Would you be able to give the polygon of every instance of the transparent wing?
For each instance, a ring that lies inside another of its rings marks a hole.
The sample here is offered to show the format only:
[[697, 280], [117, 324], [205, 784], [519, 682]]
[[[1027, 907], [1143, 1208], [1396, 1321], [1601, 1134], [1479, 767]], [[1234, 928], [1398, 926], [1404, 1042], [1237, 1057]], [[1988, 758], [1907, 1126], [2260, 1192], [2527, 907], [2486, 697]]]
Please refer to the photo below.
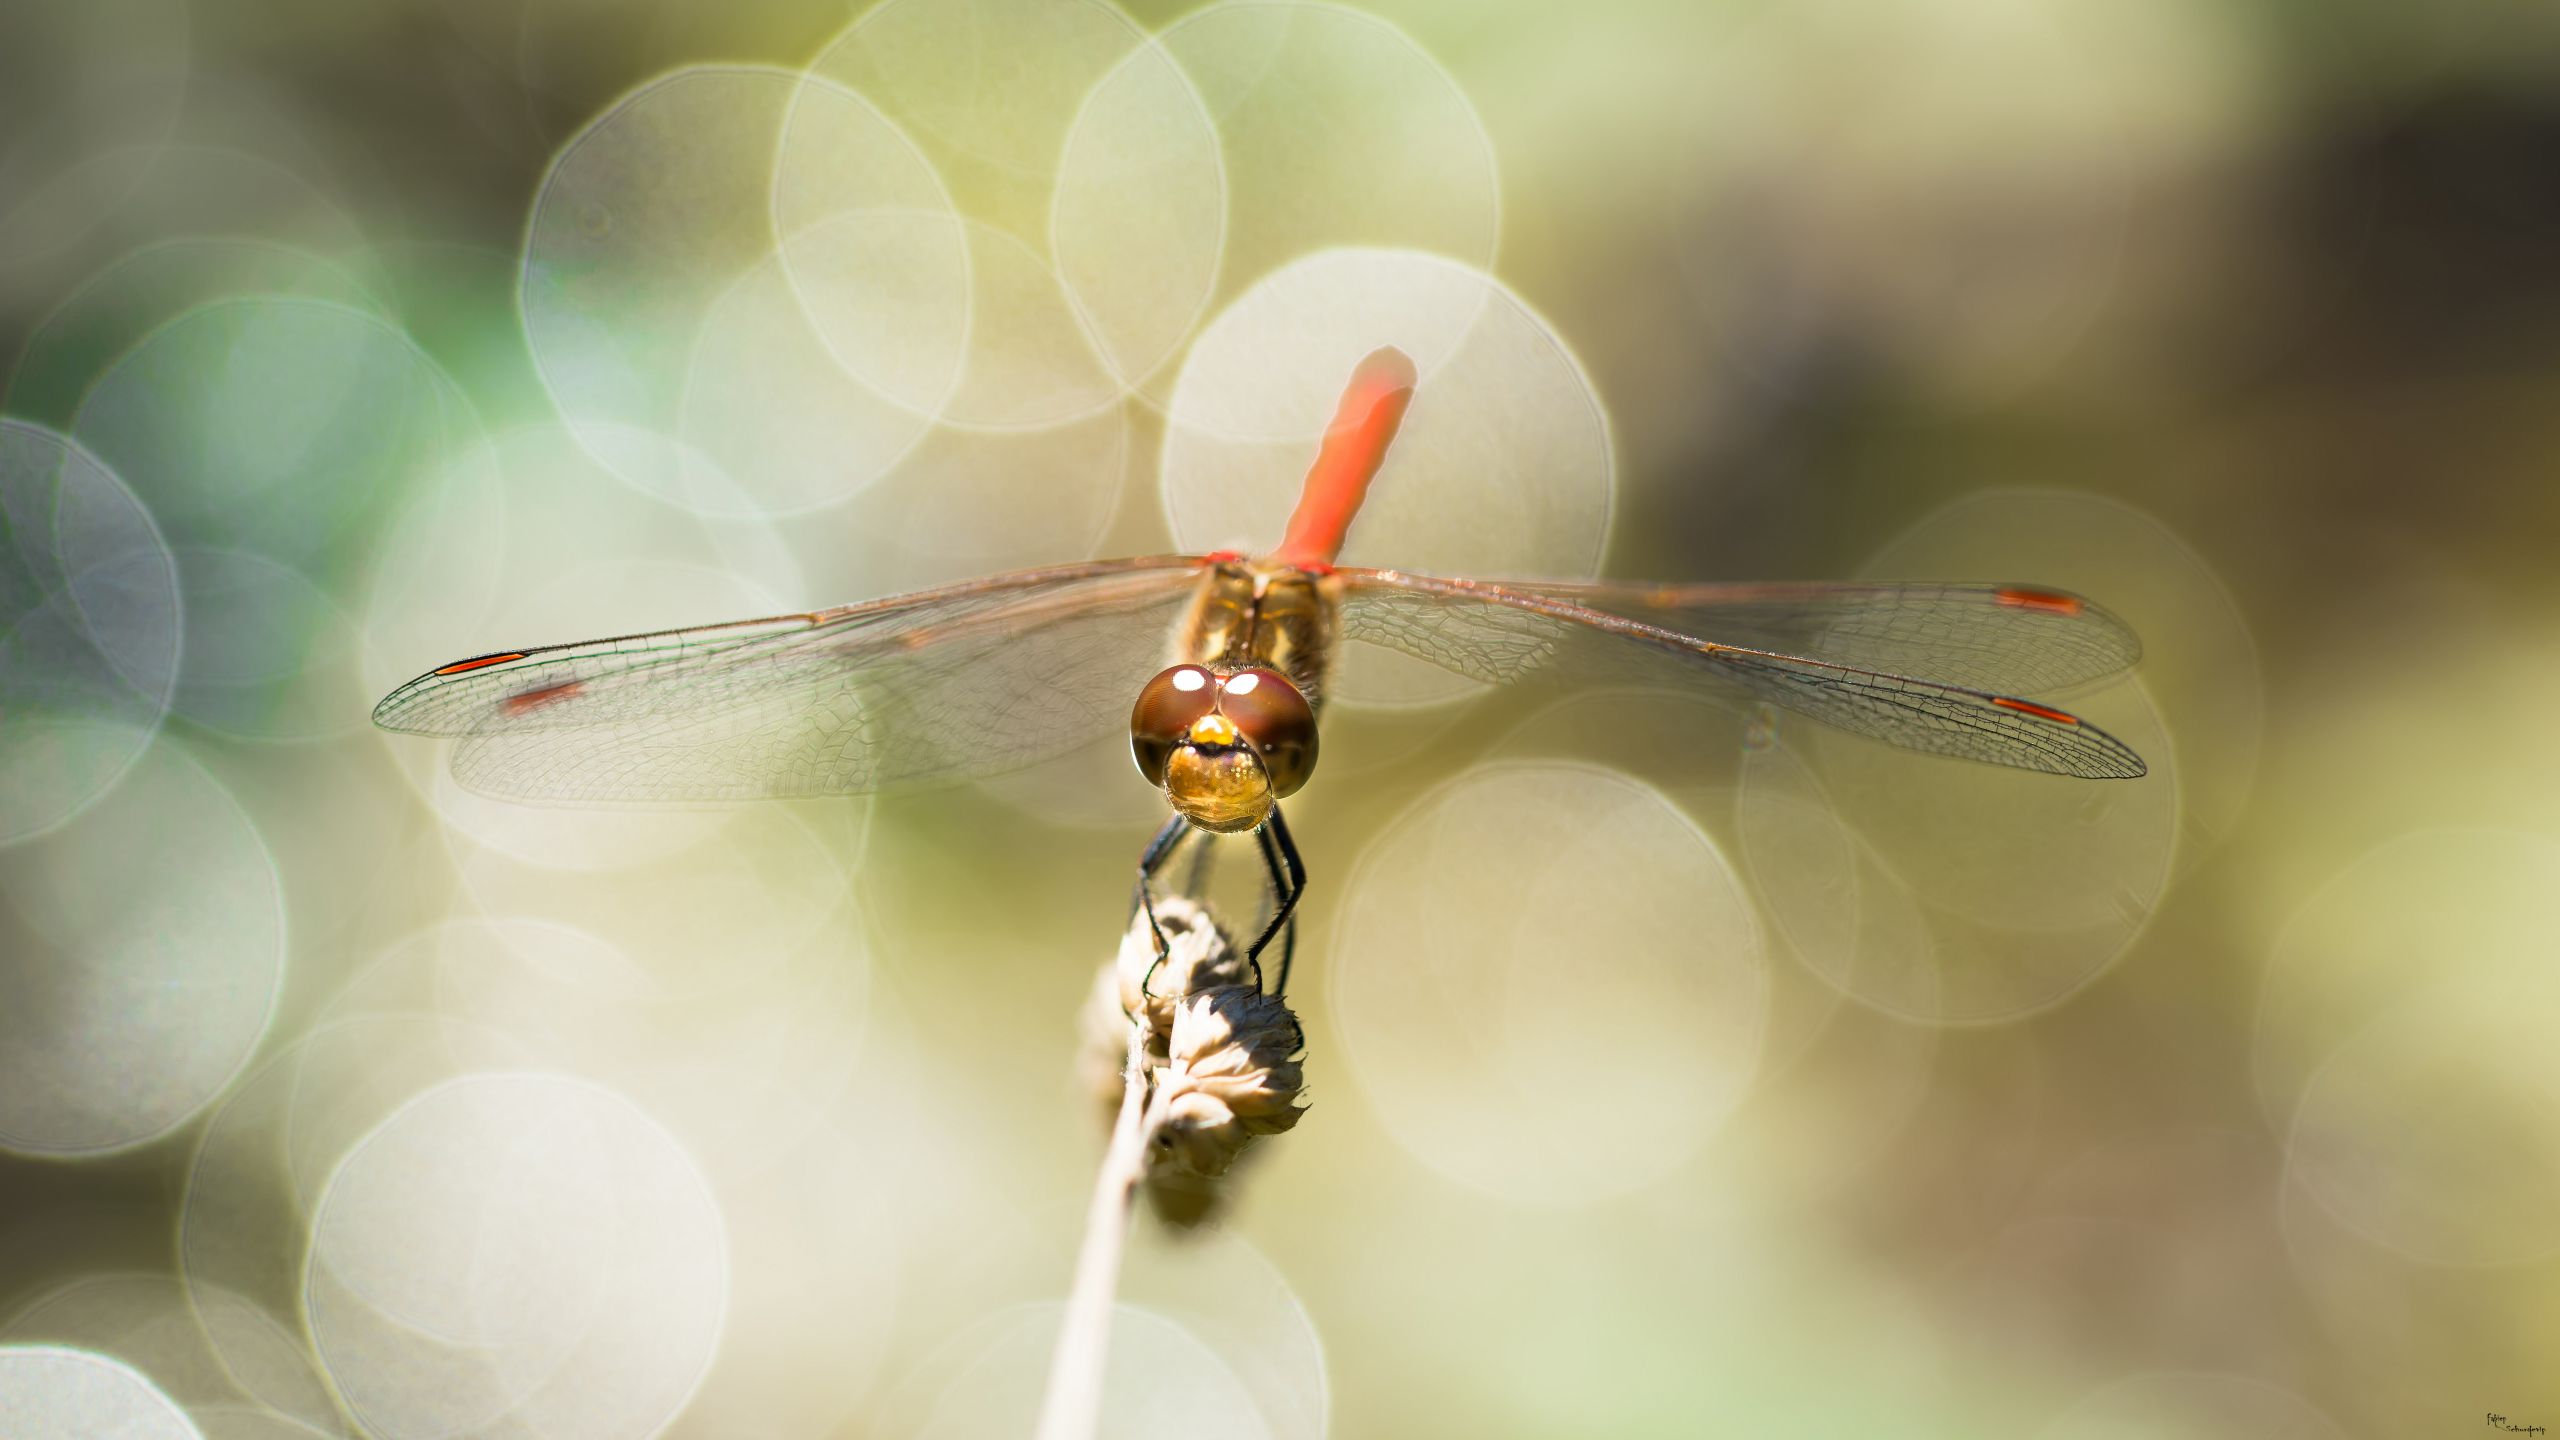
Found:
[[496, 654], [447, 664], [392, 691], [373, 715], [387, 729], [458, 738], [452, 766], [459, 781], [486, 794], [554, 801], [688, 801], [858, 793], [977, 777], [1033, 764], [1122, 727], [1137, 690], [1167, 660], [1171, 624], [1192, 592], [1201, 560], [1153, 556], [1027, 571], [839, 609]]
[[[2123, 669], [2139, 650], [2122, 623], [2078, 597], [2029, 587], [1928, 585], [1622, 587], [1495, 584], [1372, 570], [1345, 570], [1344, 635], [1406, 653], [1479, 680], [1501, 683], [1543, 673], [1587, 681], [1692, 682], [1758, 698], [1842, 729], [1914, 750], [2085, 778], [2133, 778], [2146, 772], [2140, 757], [2112, 736], [2064, 711], [2003, 692], [2057, 688]], [[1672, 621], [1708, 623], [1729, 618], [1733, 628], [1707, 639]], [[1801, 644], [1806, 654], [1746, 643], [1749, 639]]]
[[1820, 659], [1847, 667], [1919, 676], [1945, 684], [2004, 694], [2049, 694], [2124, 671], [2140, 659], [2139, 639], [2119, 618], [2083, 597], [2046, 587], [2011, 584], [1818, 582], [1648, 586], [1507, 584], [1503, 586], [1731, 646]]

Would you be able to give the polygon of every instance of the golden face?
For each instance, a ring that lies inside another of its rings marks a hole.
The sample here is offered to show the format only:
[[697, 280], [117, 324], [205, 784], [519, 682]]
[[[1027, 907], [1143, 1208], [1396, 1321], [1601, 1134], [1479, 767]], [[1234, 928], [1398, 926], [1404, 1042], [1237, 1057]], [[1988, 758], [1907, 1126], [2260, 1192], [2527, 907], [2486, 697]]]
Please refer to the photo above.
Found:
[[1144, 686], [1131, 715], [1133, 754], [1141, 773], [1166, 791], [1174, 807], [1195, 825], [1217, 833], [1247, 831], [1262, 823], [1278, 800], [1299, 790], [1311, 773], [1318, 753], [1314, 713], [1295, 686], [1276, 671], [1253, 667], [1224, 675], [1187, 663], [1161, 672]]

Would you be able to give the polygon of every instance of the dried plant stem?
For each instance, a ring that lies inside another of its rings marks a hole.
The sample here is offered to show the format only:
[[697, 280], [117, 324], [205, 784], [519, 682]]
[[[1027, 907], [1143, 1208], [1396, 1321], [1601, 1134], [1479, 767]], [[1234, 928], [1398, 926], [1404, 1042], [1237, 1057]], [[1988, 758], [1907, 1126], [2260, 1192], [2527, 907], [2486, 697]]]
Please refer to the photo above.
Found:
[[1116, 1288], [1134, 1193], [1145, 1175], [1150, 1145], [1164, 1121], [1167, 1097], [1162, 1087], [1150, 1087], [1145, 1029], [1133, 1025], [1124, 1074], [1124, 1093], [1114, 1130], [1098, 1173], [1065, 1320], [1055, 1349], [1037, 1434], [1038, 1440], [1089, 1440], [1097, 1433]]

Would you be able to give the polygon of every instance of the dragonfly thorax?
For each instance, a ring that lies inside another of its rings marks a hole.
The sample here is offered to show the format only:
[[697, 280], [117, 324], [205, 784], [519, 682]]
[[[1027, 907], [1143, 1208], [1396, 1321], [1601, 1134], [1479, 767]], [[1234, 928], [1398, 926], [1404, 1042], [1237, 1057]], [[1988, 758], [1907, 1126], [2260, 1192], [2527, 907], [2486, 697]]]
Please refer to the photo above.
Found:
[[1331, 576], [1271, 563], [1225, 562], [1209, 567], [1176, 635], [1173, 657], [1225, 674], [1260, 666], [1284, 674], [1313, 708], [1322, 708], [1339, 627], [1340, 583]]

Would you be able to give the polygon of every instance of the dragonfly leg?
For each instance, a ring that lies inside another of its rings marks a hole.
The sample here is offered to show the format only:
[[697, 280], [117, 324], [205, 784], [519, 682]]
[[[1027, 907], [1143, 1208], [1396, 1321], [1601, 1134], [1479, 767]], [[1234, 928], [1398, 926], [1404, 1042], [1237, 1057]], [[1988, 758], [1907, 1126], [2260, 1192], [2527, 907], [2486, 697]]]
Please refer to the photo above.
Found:
[[[1283, 912], [1282, 955], [1279, 971], [1279, 984], [1268, 992], [1275, 998], [1285, 998], [1285, 988], [1293, 961], [1297, 929], [1297, 918], [1294, 913], [1295, 900], [1304, 887], [1304, 871], [1285, 826], [1280, 824], [1276, 831], [1265, 828], [1256, 833], [1276, 896], [1283, 888], [1283, 860], [1290, 876], [1294, 877]], [[1283, 1011], [1289, 1015], [1297, 1037], [1293, 1049], [1299, 1053], [1305, 1050], [1305, 1032], [1294, 1011]], [[1255, 964], [1255, 981], [1258, 988], [1263, 983], [1258, 960]], [[1278, 821], [1279, 815], [1275, 807], [1272, 820]]]
[[[1258, 928], [1276, 926], [1280, 931], [1282, 949], [1281, 974], [1284, 987], [1289, 963], [1294, 953], [1296, 929], [1295, 918], [1281, 910], [1283, 899], [1288, 893], [1285, 871], [1275, 840], [1267, 827], [1257, 827], [1255, 837], [1267, 874], [1267, 893], [1265, 902], [1255, 923]], [[1263, 969], [1257, 955], [1249, 957], [1257, 990], [1266, 988]], [[1270, 929], [1262, 928], [1263, 944], [1269, 941]], [[1282, 991], [1273, 988], [1270, 993], [1278, 996]]]
[[1279, 983], [1270, 993], [1283, 995], [1294, 956], [1295, 909], [1305, 886], [1305, 870], [1279, 808], [1275, 804], [1266, 823], [1257, 829], [1257, 837], [1277, 902], [1276, 911], [1248, 950], [1248, 959], [1255, 962], [1277, 933], [1286, 928], [1288, 933], [1279, 974]]
[[1180, 814], [1170, 817], [1151, 840], [1141, 856], [1131, 905], [1132, 914], [1144, 910], [1153, 939], [1156, 955], [1141, 983], [1141, 995], [1149, 999], [1154, 998], [1147, 987], [1156, 971], [1170, 956], [1170, 945], [1159, 924], [1152, 903], [1152, 880], [1190, 832], [1189, 824]]

